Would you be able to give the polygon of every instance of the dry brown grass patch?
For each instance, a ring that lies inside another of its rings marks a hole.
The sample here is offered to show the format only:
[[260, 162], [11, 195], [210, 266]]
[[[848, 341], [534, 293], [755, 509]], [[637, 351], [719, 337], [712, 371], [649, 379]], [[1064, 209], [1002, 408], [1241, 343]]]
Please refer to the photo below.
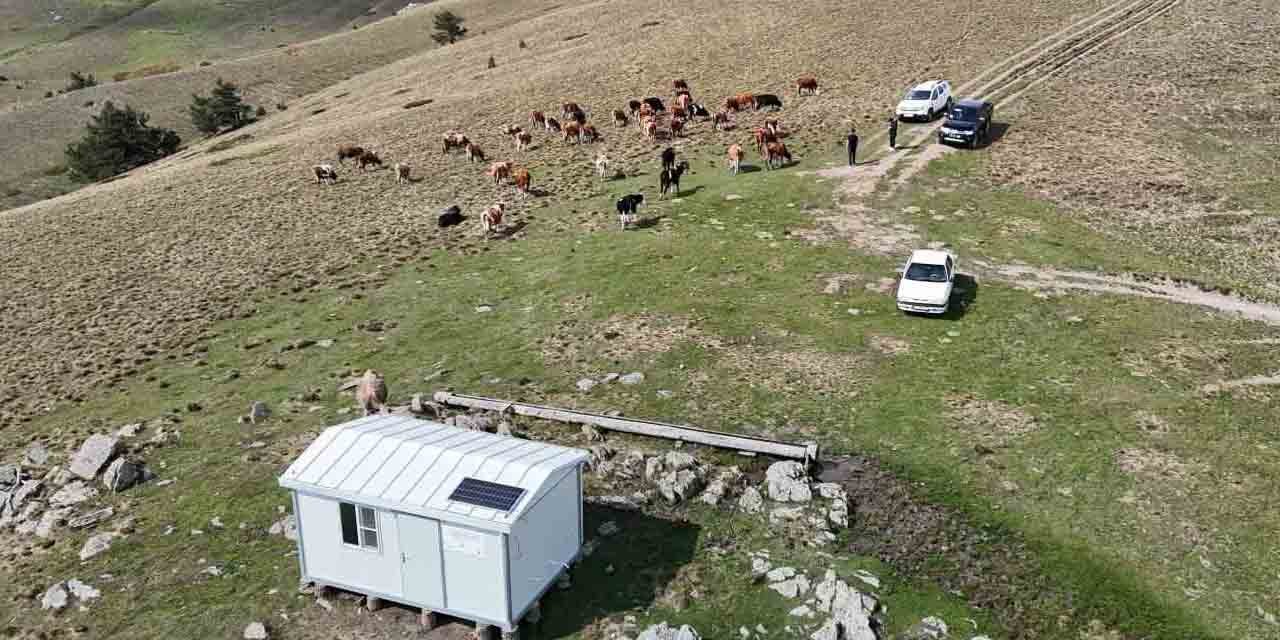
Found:
[[988, 445], [1005, 445], [1017, 438], [1038, 430], [1041, 424], [1034, 416], [1019, 408], [1000, 401], [985, 400], [968, 395], [954, 395], [946, 399], [947, 415], [963, 431]]

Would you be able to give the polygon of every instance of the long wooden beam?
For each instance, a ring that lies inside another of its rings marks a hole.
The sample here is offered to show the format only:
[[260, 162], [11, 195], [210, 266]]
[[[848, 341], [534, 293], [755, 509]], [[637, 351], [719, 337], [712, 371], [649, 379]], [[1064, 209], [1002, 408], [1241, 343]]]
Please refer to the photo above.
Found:
[[442, 404], [501, 412], [510, 412], [520, 415], [569, 423], [585, 424], [609, 430], [700, 444], [721, 448], [769, 455], [775, 457], [801, 460], [810, 463], [817, 461], [820, 451], [817, 443], [791, 443], [650, 421], [630, 419], [498, 399], [442, 391], [434, 393], [434, 400]]

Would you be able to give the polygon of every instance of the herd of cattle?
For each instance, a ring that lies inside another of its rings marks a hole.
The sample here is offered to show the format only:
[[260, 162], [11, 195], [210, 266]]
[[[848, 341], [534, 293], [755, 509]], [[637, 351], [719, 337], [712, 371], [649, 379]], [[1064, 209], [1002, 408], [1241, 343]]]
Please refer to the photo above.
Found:
[[[687, 125], [695, 119], [711, 120], [716, 131], [729, 131], [735, 129], [734, 115], [741, 111], [780, 110], [783, 102], [777, 95], [743, 93], [728, 97], [714, 114], [702, 104], [694, 102], [686, 80], [678, 79], [671, 84], [675, 99], [670, 108], [658, 97], [630, 100], [626, 109], [613, 109], [612, 116], [615, 127], [622, 128], [634, 121], [642, 137], [650, 141], [669, 140], [683, 136]], [[599, 130], [588, 122], [586, 111], [574, 102], [565, 102], [561, 107], [563, 122], [540, 111], [532, 111], [528, 123], [553, 135], [560, 135], [565, 143], [586, 144], [604, 140]], [[766, 119], [763, 125], [752, 130], [755, 147], [768, 169], [785, 166], [793, 159], [782, 139], [785, 135], [778, 119]], [[687, 162], [676, 162], [676, 151], [668, 145], [660, 155], [662, 169], [659, 175], [660, 197], [680, 193], [680, 179], [690, 169]], [[497, 187], [510, 180], [519, 194], [530, 194], [531, 177], [528, 170], [509, 161], [499, 161], [490, 163], [485, 175], [492, 177]], [[442, 151], [445, 155], [460, 149], [469, 162], [487, 162], [485, 152], [462, 132], [452, 131], [442, 135]], [[351, 145], [340, 145], [337, 150], [338, 166], [352, 159], [361, 171], [383, 166], [383, 161], [374, 151]], [[643, 194], [629, 194], [617, 201], [616, 207], [622, 229], [636, 222], [638, 209], [644, 202]], [[481, 228], [486, 236], [500, 228], [506, 205], [500, 202], [488, 208], [481, 216]], [[528, 149], [533, 141], [533, 134], [520, 125], [512, 125], [503, 130], [518, 152]], [[339, 172], [333, 164], [325, 163], [312, 167], [316, 184], [327, 185], [336, 184]], [[744, 146], [734, 143], [726, 151], [729, 171], [736, 176], [745, 157]], [[796, 81], [797, 96], [818, 95], [820, 91], [817, 79], [806, 75]], [[464, 219], [458, 207], [452, 206], [439, 213], [437, 224], [442, 227], [460, 224]], [[393, 165], [397, 183], [410, 183], [411, 166], [398, 162]], [[602, 180], [608, 172], [609, 158], [601, 151], [592, 164]]]

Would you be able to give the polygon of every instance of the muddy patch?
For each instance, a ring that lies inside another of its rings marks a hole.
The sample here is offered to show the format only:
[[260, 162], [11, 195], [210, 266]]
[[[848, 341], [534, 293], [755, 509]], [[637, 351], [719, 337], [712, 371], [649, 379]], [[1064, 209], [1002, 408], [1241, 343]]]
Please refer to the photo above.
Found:
[[1170, 429], [1169, 423], [1162, 417], [1154, 413], [1145, 410], [1141, 410], [1134, 413], [1133, 418], [1135, 424], [1145, 433], [1156, 435], [1163, 435], [1169, 433]]
[[947, 416], [962, 432], [988, 446], [1003, 446], [1020, 437], [1040, 429], [1040, 423], [1035, 417], [1020, 409], [1000, 401], [985, 400], [967, 395], [957, 395], [946, 398]]

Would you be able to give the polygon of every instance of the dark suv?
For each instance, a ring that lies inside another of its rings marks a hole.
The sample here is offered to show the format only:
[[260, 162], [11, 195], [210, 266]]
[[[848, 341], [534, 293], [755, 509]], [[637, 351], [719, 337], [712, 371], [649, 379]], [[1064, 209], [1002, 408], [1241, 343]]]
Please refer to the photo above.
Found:
[[974, 149], [981, 143], [988, 140], [995, 107], [991, 102], [972, 99], [956, 101], [948, 112], [946, 120], [938, 132], [938, 141], [943, 144], [954, 142], [965, 144]]

